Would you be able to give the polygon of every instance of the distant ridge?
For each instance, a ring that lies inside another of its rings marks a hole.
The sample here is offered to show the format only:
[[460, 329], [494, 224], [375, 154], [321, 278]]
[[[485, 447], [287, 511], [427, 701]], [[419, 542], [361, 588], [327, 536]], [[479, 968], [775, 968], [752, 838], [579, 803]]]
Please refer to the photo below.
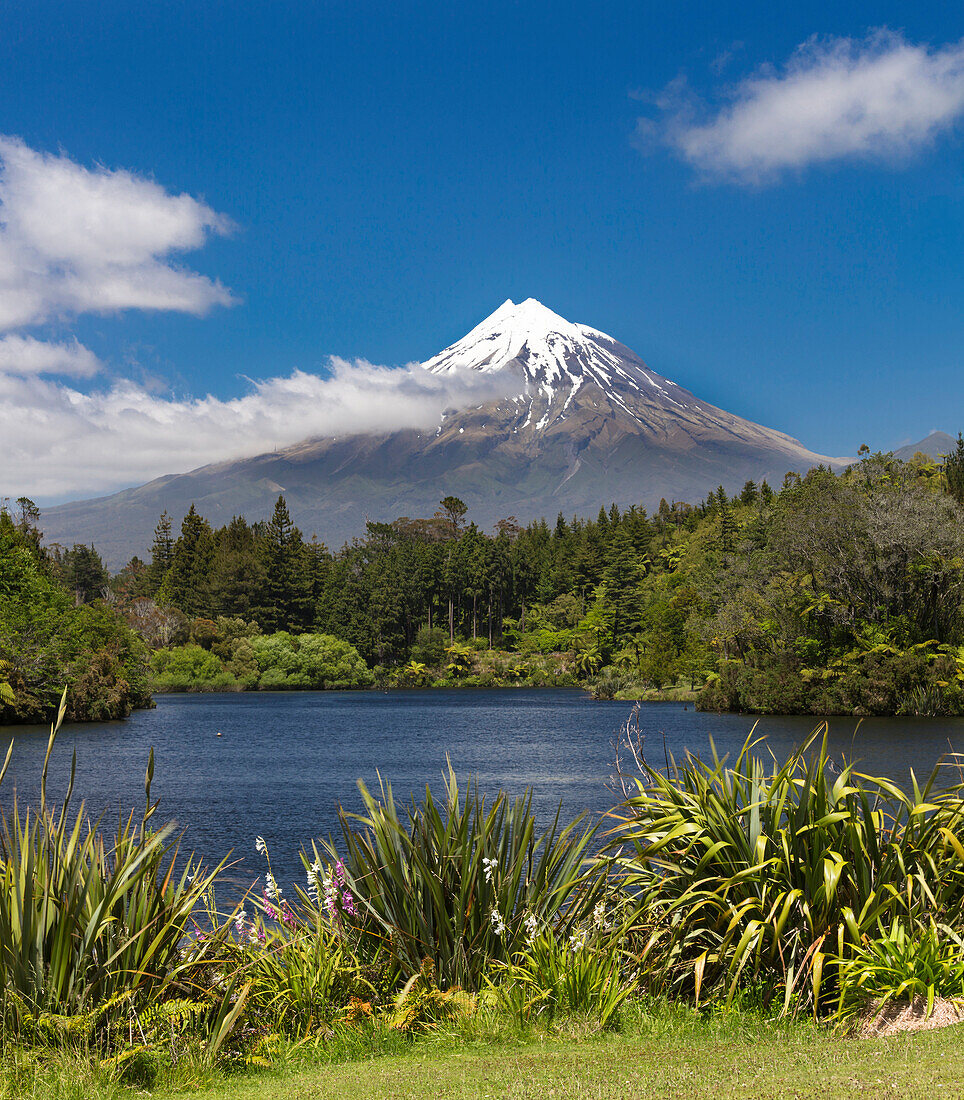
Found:
[[917, 443], [908, 445], [897, 449], [893, 452], [896, 457], [907, 462], [916, 453], [923, 453], [934, 459], [939, 459], [952, 452], [956, 447], [957, 443], [956, 438], [944, 432], [935, 431]]
[[661, 499], [697, 502], [718, 485], [737, 490], [749, 479], [779, 484], [788, 470], [802, 473], [815, 464], [843, 465], [851, 460], [817, 455], [789, 436], [718, 409], [648, 368], [638, 355], [607, 334], [563, 318], [532, 298], [518, 304], [507, 301], [461, 339], [422, 365], [437, 375], [484, 371], [502, 382], [503, 399], [444, 415], [435, 429], [312, 439], [284, 450], [171, 475], [99, 499], [69, 503], [46, 511], [42, 522], [48, 541], [94, 543], [113, 569], [148, 549], [159, 513], [166, 508], [178, 523], [192, 502], [216, 526], [243, 512], [250, 521], [268, 517], [279, 492], [284, 492], [296, 524], [334, 547], [364, 533], [365, 521], [432, 515], [442, 495], [456, 494], [469, 504], [469, 518], [485, 528], [512, 514], [521, 522], [559, 513], [595, 515], [601, 505], [656, 507]]

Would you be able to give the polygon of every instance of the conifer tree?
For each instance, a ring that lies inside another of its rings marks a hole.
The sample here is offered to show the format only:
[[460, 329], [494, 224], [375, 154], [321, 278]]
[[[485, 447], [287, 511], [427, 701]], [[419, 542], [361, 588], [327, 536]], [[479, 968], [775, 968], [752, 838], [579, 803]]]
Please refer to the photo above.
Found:
[[607, 563], [603, 578], [606, 594], [605, 607], [612, 624], [612, 641], [614, 646], [619, 644], [619, 639], [633, 634], [639, 629], [640, 607], [639, 588], [642, 572], [627, 531], [620, 527], [616, 531], [608, 550]]
[[267, 633], [282, 630], [303, 630], [310, 626], [313, 616], [310, 579], [308, 575], [308, 561], [300, 531], [292, 522], [284, 496], [279, 494], [272, 517], [265, 529], [260, 549], [260, 561], [263, 579], [257, 617], [262, 630]]
[[214, 550], [213, 535], [209, 523], [198, 514], [193, 503], [182, 521], [181, 532], [174, 549], [173, 559], [159, 592], [159, 601], [171, 605], [192, 618], [210, 615], [212, 611], [211, 596], [211, 579]]
[[948, 493], [960, 504], [964, 504], [964, 436], [959, 433], [955, 450], [945, 457], [943, 467]]
[[156, 595], [160, 588], [173, 562], [174, 552], [174, 539], [172, 535], [172, 526], [170, 517], [165, 509], [161, 514], [159, 521], [154, 532], [154, 538], [151, 549], [151, 562], [148, 568], [148, 590], [150, 595]]

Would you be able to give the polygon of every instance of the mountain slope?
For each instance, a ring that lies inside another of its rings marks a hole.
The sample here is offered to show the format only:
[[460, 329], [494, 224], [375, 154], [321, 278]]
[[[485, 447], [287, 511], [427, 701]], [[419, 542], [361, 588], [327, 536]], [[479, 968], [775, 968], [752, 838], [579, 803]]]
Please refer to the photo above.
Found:
[[718, 484], [737, 489], [749, 478], [780, 482], [788, 470], [806, 471], [813, 464], [848, 461], [821, 457], [790, 437], [718, 409], [649, 369], [635, 353], [601, 331], [566, 321], [532, 298], [516, 306], [509, 300], [463, 338], [423, 364], [425, 370], [444, 375], [472, 371], [492, 373], [502, 383], [503, 399], [445, 414], [435, 429], [309, 440], [285, 450], [169, 476], [100, 499], [67, 504], [44, 513], [48, 541], [95, 543], [113, 567], [147, 550], [158, 515], [164, 507], [179, 520], [192, 501], [216, 525], [241, 512], [252, 520], [268, 515], [279, 492], [284, 492], [297, 524], [334, 546], [363, 532], [365, 520], [431, 515], [442, 495], [459, 495], [469, 504], [469, 517], [485, 527], [510, 514], [520, 521], [558, 513], [595, 513], [601, 504], [656, 506], [661, 498], [696, 501]]
[[939, 460], [955, 451], [957, 440], [946, 432], [936, 431], [916, 443], [910, 444], [895, 450], [894, 456], [907, 462], [917, 453], [923, 453], [935, 460]]

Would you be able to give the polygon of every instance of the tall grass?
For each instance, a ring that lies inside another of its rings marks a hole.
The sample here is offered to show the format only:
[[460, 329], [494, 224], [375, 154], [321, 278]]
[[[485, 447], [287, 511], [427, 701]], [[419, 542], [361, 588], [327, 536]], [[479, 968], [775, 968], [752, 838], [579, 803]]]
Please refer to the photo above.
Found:
[[[514, 800], [501, 791], [489, 807], [471, 782], [463, 796], [451, 766], [445, 779], [444, 797], [438, 802], [428, 788], [422, 802], [400, 807], [386, 783], [378, 800], [359, 782], [366, 813], [341, 816], [341, 844], [327, 843], [323, 859], [335, 863], [353, 900], [354, 916], [340, 908], [336, 915], [356, 937], [363, 954], [388, 953], [405, 978], [420, 972], [424, 958], [432, 959], [441, 988], [457, 986], [476, 992], [482, 985], [483, 974], [493, 960], [508, 961], [531, 937], [533, 928], [551, 930], [564, 938], [590, 912], [605, 882], [603, 877], [593, 873], [588, 851], [597, 827], [587, 825], [583, 817], [561, 827], [558, 813], [548, 828], [540, 832], [531, 808], [531, 790]], [[313, 860], [303, 857], [314, 888], [302, 897], [306, 903], [323, 906], [322, 857], [316, 846]]]
[[[182, 861], [170, 826], [154, 830], [150, 825], [157, 804], [152, 802], [153, 752], [149, 759], [145, 779], [146, 806], [140, 818], [121, 816], [111, 837], [106, 836], [99, 820], [90, 821], [82, 804], [73, 814], [70, 808], [76, 763], [74, 756], [67, 794], [57, 809], [48, 805], [46, 791], [48, 768], [65, 707], [66, 693], [56, 722], [52, 728], [44, 761], [39, 804], [33, 809], [22, 809], [15, 800], [0, 822], [0, 983], [5, 1023], [16, 1030], [25, 1025], [36, 1028], [41, 1020], [73, 1018], [95, 1023], [99, 1015], [121, 1006], [129, 1016], [175, 978], [186, 964], [181, 949], [191, 915], [224, 864], [204, 873], [190, 857]], [[11, 760], [12, 743], [0, 775], [1, 784]]]
[[710, 996], [731, 1000], [741, 987], [755, 985], [782, 998], [783, 1008], [833, 1009], [850, 960], [897, 923], [912, 934], [932, 927], [959, 946], [964, 914], [964, 806], [960, 783], [941, 788], [936, 768], [922, 788], [913, 776], [907, 792], [887, 778], [859, 774], [851, 764], [836, 770], [828, 756], [825, 726], [783, 764], [765, 764], [753, 751], [758, 742], [748, 740], [734, 763], [688, 755], [681, 764], [672, 760], [665, 775], [643, 762], [635, 790], [619, 809], [609, 846], [636, 901], [639, 962], [654, 985], [701, 999]]

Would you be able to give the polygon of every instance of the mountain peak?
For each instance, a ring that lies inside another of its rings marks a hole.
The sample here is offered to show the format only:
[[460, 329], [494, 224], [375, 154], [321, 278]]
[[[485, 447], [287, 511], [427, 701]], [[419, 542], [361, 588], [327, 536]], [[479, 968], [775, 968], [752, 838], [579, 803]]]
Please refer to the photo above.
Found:
[[[532, 297], [517, 304], [509, 299], [462, 338], [423, 364], [424, 368], [434, 373], [446, 374], [466, 371], [503, 372], [519, 380], [518, 396], [530, 400], [530, 423], [541, 429], [562, 418], [578, 390], [589, 382], [626, 410], [641, 393], [680, 406], [685, 392], [671, 382], [650, 371], [636, 354], [603, 332], [565, 319]], [[536, 414], [534, 400], [543, 406]]]
[[586, 338], [582, 327], [566, 320], [532, 297], [518, 304], [508, 299], [461, 339], [423, 364], [425, 368], [435, 373], [449, 373], [466, 369], [488, 371], [500, 370], [517, 359], [523, 367], [532, 360], [559, 361], [559, 351], [571, 352], [580, 346]]

